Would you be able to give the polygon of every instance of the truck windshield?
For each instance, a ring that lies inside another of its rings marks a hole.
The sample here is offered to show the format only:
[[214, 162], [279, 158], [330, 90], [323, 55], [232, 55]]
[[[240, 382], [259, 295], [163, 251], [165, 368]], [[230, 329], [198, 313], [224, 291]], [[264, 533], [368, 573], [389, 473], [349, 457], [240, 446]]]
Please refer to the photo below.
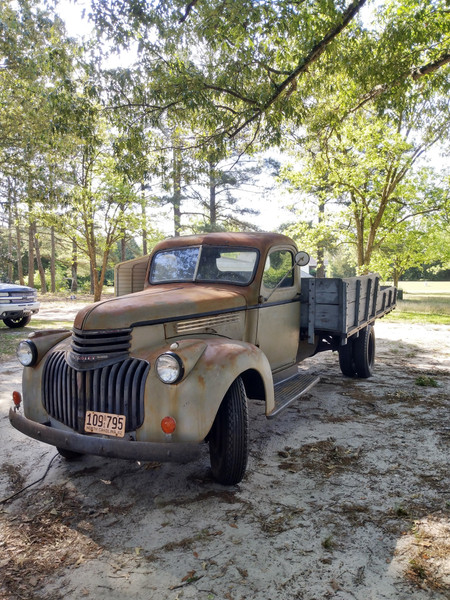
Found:
[[257, 264], [259, 254], [256, 249], [206, 246], [176, 248], [157, 252], [153, 258], [150, 273], [150, 283], [153, 284], [185, 281], [194, 282], [217, 282], [244, 285], [248, 285], [253, 278]]

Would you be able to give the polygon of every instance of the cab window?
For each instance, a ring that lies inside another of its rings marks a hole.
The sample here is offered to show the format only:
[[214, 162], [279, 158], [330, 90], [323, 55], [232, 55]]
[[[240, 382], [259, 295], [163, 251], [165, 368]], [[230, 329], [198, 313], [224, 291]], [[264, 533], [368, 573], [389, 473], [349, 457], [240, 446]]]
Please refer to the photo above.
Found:
[[282, 288], [294, 286], [294, 273], [293, 269], [294, 259], [292, 252], [288, 250], [276, 250], [270, 253], [266, 261], [263, 277], [263, 285], [268, 289], [274, 289], [279, 283]]

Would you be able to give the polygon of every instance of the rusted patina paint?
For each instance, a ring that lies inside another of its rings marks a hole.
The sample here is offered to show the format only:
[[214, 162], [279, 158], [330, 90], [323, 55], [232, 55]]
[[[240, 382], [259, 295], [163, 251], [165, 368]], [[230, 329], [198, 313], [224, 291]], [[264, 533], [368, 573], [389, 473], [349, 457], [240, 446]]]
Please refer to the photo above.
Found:
[[167, 284], [150, 287], [143, 291], [103, 301], [85, 308], [77, 314], [74, 325], [77, 329], [98, 330], [125, 328], [134, 324], [158, 321], [165, 321], [170, 318], [184, 318], [199, 314], [221, 312], [245, 307], [245, 299], [242, 294], [234, 289], [218, 288], [212, 286], [187, 283], [188, 284]]
[[[166, 416], [174, 417], [178, 425], [170, 440], [176, 442], [185, 442], [202, 441], [209, 432], [220, 404], [227, 391], [235, 379], [250, 368], [260, 374], [266, 394], [266, 412], [270, 412], [274, 407], [273, 380], [267, 359], [259, 349], [249, 343], [213, 338], [180, 341], [179, 346], [175, 351], [186, 361], [184, 377], [179, 383], [173, 385], [161, 383], [153, 368], [150, 372], [145, 389], [145, 423], [136, 433], [138, 441], [168, 441], [160, 426], [161, 420]], [[153, 366], [156, 359], [162, 352], [170, 350], [170, 344], [154, 350], [144, 356]]]
[[292, 239], [284, 235], [276, 233], [256, 232], [219, 232], [189, 236], [180, 236], [169, 238], [158, 243], [154, 248], [154, 252], [170, 248], [203, 245], [215, 246], [246, 247], [255, 248], [261, 251], [265, 250], [268, 246], [281, 245], [293, 245]]
[[204, 245], [205, 246], [212, 246], [246, 248], [256, 249], [260, 255], [260, 259], [254, 279], [248, 286], [237, 286], [227, 285], [225, 289], [235, 289], [246, 298], [247, 304], [252, 305], [257, 304], [260, 292], [260, 281], [265, 265], [265, 263], [269, 250], [275, 246], [290, 247], [294, 253], [298, 250], [290, 237], [275, 233], [250, 232], [238, 233], [228, 232], [226, 233], [214, 233], [191, 236], [180, 236], [167, 239], [157, 244], [151, 254], [147, 270], [145, 288], [160, 287], [161, 286], [152, 286], [149, 281], [149, 273], [151, 260], [155, 253], [164, 250], [175, 248]]

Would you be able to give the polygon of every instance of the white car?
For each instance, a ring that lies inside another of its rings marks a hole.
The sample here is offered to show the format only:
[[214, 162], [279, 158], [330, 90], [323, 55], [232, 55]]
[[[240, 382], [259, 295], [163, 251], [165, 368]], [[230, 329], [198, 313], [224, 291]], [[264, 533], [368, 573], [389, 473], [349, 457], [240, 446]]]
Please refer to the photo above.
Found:
[[40, 304], [37, 300], [37, 290], [30, 287], [20, 285], [5, 283], [0, 283], [0, 317], [8, 327], [15, 328], [25, 327], [31, 321], [31, 316], [39, 311]]

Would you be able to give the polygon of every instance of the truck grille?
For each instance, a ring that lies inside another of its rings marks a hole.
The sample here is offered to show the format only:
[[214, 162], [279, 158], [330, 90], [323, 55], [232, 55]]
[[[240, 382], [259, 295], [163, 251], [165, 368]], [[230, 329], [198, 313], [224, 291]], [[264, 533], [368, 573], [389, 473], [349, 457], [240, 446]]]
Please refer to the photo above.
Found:
[[126, 431], [133, 431], [142, 425], [144, 418], [144, 389], [150, 365], [146, 361], [130, 358], [105, 367], [88, 371], [78, 371], [69, 366], [66, 361], [64, 352], [55, 352], [50, 356], [45, 365], [43, 376], [43, 404], [50, 416], [76, 431], [82, 433], [84, 429], [85, 414], [87, 410], [96, 411], [126, 416]]
[[131, 339], [131, 329], [106, 330], [86, 331], [73, 328], [72, 341], [71, 345], [73, 353], [81, 355], [108, 355], [108, 357], [116, 356], [122, 354], [127, 354], [130, 347]]
[[9, 292], [7, 297], [0, 297], [0, 304], [15, 304], [19, 305], [26, 304], [32, 302], [37, 302], [37, 292], [33, 292]]

